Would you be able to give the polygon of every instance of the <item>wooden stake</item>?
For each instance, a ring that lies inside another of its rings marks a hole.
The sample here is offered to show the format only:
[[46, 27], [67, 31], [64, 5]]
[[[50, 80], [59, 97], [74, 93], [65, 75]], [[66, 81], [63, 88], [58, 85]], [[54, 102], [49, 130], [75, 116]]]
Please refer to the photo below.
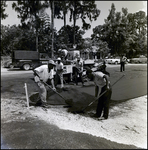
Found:
[[25, 87], [24, 85], [26, 94], [27, 104], [27, 108], [29, 108], [29, 99], [28, 95], [27, 84], [25, 82]]

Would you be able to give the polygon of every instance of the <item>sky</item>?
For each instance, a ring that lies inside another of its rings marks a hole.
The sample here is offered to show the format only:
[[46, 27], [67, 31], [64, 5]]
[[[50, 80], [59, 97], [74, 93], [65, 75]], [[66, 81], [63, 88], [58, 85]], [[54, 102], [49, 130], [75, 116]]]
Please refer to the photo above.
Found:
[[[147, 1], [96, 1], [97, 7], [101, 12], [97, 20], [92, 22], [91, 23], [91, 29], [87, 30], [85, 34], [84, 33], [83, 38], [90, 38], [93, 33], [93, 31], [92, 29], [99, 25], [105, 24], [104, 23], [104, 19], [106, 19], [109, 14], [109, 10], [111, 9], [111, 4], [114, 3], [116, 10], [116, 12], [121, 12], [123, 7], [128, 9], [128, 13], [134, 13], [140, 11], [140, 10], [145, 11], [145, 12], [147, 16]], [[10, 24], [9, 25], [11, 26], [15, 24], [17, 25], [20, 24], [20, 20], [17, 17], [17, 13], [13, 10], [11, 6], [14, 1], [7, 1], [7, 5], [5, 13], [9, 14], [8, 15], [7, 19], [1, 20], [1, 24], [6, 25]], [[54, 25], [57, 31], [64, 25], [64, 21], [63, 20], [55, 19], [54, 21]], [[82, 25], [81, 20], [77, 20], [76, 25]], [[68, 19], [68, 15], [67, 18], [67, 24], [72, 25], [72, 22], [69, 22]], [[49, 15], [50, 17], [50, 11], [48, 8], [47, 12]]]

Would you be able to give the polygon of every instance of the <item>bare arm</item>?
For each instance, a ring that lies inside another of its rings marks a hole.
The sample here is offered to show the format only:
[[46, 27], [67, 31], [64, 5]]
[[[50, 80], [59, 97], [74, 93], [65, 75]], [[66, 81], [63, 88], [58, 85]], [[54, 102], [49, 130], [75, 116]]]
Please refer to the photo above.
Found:
[[55, 89], [53, 77], [51, 80], [52, 88]]
[[110, 83], [107, 76], [105, 74], [103, 77], [106, 81], [107, 89], [109, 89], [109, 83]]

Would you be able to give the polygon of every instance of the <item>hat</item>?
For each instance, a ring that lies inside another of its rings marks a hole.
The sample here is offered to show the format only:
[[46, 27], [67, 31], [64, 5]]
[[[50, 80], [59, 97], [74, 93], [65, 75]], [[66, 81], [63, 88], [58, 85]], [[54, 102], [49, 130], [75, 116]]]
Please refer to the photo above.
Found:
[[49, 60], [48, 63], [49, 64], [54, 65], [52, 66], [56, 66], [56, 65], [53, 60]]
[[103, 62], [100, 62], [97, 67], [98, 69], [96, 70], [100, 71], [105, 70], [106, 66]]
[[92, 68], [91, 71], [95, 72], [96, 70], [97, 72], [97, 68]]
[[59, 58], [58, 56], [57, 60], [61, 60], [60, 56]]

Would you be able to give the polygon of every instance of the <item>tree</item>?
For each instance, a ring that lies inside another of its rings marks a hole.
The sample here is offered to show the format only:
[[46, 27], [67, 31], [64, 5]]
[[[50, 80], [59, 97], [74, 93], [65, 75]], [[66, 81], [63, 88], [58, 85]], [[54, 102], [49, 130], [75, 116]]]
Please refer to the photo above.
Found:
[[54, 25], [55, 11], [55, 4], [54, 0], [45, 0], [47, 7], [51, 9], [51, 24], [52, 38], [52, 42], [51, 55], [52, 59], [54, 56]]
[[136, 56], [141, 54], [146, 55], [147, 53], [147, 41], [146, 43], [147, 35], [147, 17], [143, 11], [138, 11], [140, 12], [132, 13], [134, 14], [130, 13], [127, 16], [127, 26], [126, 30], [128, 34], [127, 35], [127, 39], [125, 45], [126, 45], [126, 49], [127, 49], [129, 53], [129, 57], [131, 58], [132, 57], [136, 57]]
[[125, 54], [130, 58], [139, 54], [145, 54], [146, 52], [146, 45], [147, 47], [146, 41], [147, 37], [146, 34], [147, 20], [144, 12], [142, 11], [137, 12], [133, 14], [129, 13], [128, 15], [128, 11], [127, 8], [122, 8], [122, 11], [120, 12], [116, 12], [115, 6], [113, 3], [111, 6], [111, 9], [107, 18], [106, 20], [105, 18], [105, 24], [97, 26], [93, 29], [93, 33], [91, 36], [93, 41], [98, 42], [99, 40], [106, 41], [111, 51], [110, 51], [112, 55], [120, 55], [124, 53]]
[[[58, 42], [59, 48], [63, 48], [61, 47], [63, 46], [68, 49], [68, 46], [69, 48], [72, 44], [73, 46], [73, 27], [68, 25], [65, 27], [63, 26], [58, 32]], [[78, 26], [74, 27], [77, 29], [75, 29], [76, 33], [76, 41], [78, 44], [78, 48], [82, 49], [83, 40], [82, 36], [84, 33], [84, 31], [80, 30], [80, 27]], [[65, 35], [65, 30], [67, 30], [67, 32]]]
[[7, 16], [8, 18], [8, 14], [5, 13], [5, 7], [7, 7], [6, 2], [7, 1], [2, 0], [1, 3], [1, 20], [6, 19]]
[[43, 9], [39, 12], [39, 17], [41, 20], [41, 24], [39, 30], [38, 28], [39, 38], [39, 51], [41, 52], [45, 52], [50, 53], [52, 42], [51, 43], [52, 39], [52, 35], [51, 33], [52, 33], [51, 29], [50, 25], [51, 26], [50, 22], [50, 18], [48, 14], [44, 12], [46, 11]]
[[71, 1], [69, 2], [70, 14], [70, 20], [71, 22], [73, 18], [73, 43], [75, 46], [75, 32], [76, 20], [80, 18], [81, 18], [83, 24], [82, 27], [83, 30], [87, 30], [90, 29], [91, 25], [88, 23], [86, 21], [87, 17], [92, 23], [92, 20], [96, 20], [100, 13], [100, 10], [98, 10], [96, 5], [95, 2], [96, 1]]
[[17, 3], [13, 2], [12, 7], [18, 14], [18, 18], [22, 19], [21, 20], [22, 25], [24, 23], [26, 22], [24, 21], [29, 21], [34, 23], [34, 24], [33, 28], [34, 27], [36, 31], [36, 49], [38, 52], [38, 30], [40, 23], [41, 20], [40, 19], [38, 16], [39, 15], [39, 11], [43, 8], [47, 7], [48, 6], [40, 1], [30, 1], [18, 0]]
[[36, 50], [35, 43], [35, 35], [33, 31], [34, 30], [29, 30], [26, 24], [26, 28], [23, 27], [19, 25], [19, 26], [14, 25], [12, 26], [6, 26], [2, 25], [1, 28], [2, 35], [1, 42], [1, 48], [2, 54], [10, 55], [13, 50], [34, 50], [34, 51]]
[[64, 21], [64, 27], [66, 27], [66, 14], [68, 13], [69, 7], [69, 1], [65, 0], [61, 1], [55, 1], [55, 11], [54, 12], [55, 16], [54, 17], [58, 19], [63, 19]]

